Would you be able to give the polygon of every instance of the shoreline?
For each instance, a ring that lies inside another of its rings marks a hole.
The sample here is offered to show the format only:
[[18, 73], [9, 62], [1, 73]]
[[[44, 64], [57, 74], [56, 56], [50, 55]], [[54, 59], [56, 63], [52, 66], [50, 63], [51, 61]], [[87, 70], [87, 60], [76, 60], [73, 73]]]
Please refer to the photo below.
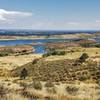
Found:
[[83, 38], [87, 38], [85, 39], [92, 38], [100, 38], [100, 34], [98, 33], [97, 35], [96, 33], [92, 34], [80, 33], [82, 34], [79, 33], [75, 33], [77, 34], [62, 34], [58, 35], [57, 33], [57, 35], [53, 35], [41, 36], [36, 35], [32, 36], [34, 35], [30, 36], [15, 36], [11, 35], [13, 36], [5, 35], [0, 35], [0, 41], [11, 40], [27, 40], [40, 39], [69, 39], [76, 38], [74, 39]]

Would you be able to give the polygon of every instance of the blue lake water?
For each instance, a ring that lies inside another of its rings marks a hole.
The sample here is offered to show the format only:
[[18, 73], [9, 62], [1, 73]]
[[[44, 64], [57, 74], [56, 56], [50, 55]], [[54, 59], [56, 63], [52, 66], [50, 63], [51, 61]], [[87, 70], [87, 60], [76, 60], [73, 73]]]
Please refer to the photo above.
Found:
[[[10, 46], [21, 45], [28, 44], [37, 43], [41, 43], [44, 44], [42, 43], [56, 42], [64, 42], [69, 41], [76, 40], [78, 39], [35, 39], [33, 40], [0, 40], [0, 46]], [[36, 50], [35, 53], [45, 53], [45, 46], [41, 45], [37, 45], [33, 46], [35, 49]], [[93, 38], [97, 41], [100, 41], [100, 38]]]
[[[53, 42], [57, 42], [68, 41], [71, 39], [36, 39], [32, 40], [2, 40], [4, 41], [0, 40], [0, 46], [9, 46], [22, 45], [27, 44], [38, 43], [45, 44], [43, 43]], [[45, 46], [41, 45], [36, 45], [32, 47], [36, 48], [35, 49], [35, 53], [45, 53], [46, 51], [45, 50]]]
[[0, 40], [0, 45], [5, 45], [6, 46], [13, 45], [11, 46], [16, 45], [28, 44], [35, 43], [43, 43], [56, 42], [62, 42], [67, 41], [78, 40], [76, 39], [37, 39], [29, 40], [31, 39], [27, 40], [29, 39], [24, 40], [23, 39], [19, 40], [2, 40], [4, 41]]

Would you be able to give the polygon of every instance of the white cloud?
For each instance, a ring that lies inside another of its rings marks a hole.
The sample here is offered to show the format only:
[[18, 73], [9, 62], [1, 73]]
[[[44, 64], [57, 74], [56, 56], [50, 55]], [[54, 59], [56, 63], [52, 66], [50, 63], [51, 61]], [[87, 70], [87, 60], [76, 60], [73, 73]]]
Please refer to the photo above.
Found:
[[51, 22], [47, 21], [49, 22], [38, 22], [34, 23], [33, 21], [34, 25], [33, 23], [31, 27], [33, 29], [48, 29], [61, 30], [59, 29], [66, 30], [81, 30], [81, 29], [83, 30], [88, 29], [86, 30], [91, 29], [100, 29], [100, 24], [95, 22], [80, 22], [82, 21], [78, 22], [80, 21], [76, 22], [78, 21], [74, 22], [70, 21], [72, 22]]
[[100, 20], [96, 20], [96, 23], [100, 23]]
[[[28, 17], [32, 16], [32, 13], [26, 12], [14, 11], [10, 11], [2, 9], [0, 9], [0, 21], [5, 21], [14, 20], [14, 18], [20, 17], [18, 18], [23, 17]], [[13, 18], [13, 19], [12, 20], [12, 18]]]
[[40, 29], [46, 29], [54, 27], [54, 23], [53, 22], [45, 21], [39, 21], [41, 22], [37, 21], [39, 22], [33, 22], [31, 26], [30, 25], [31, 28]]
[[69, 22], [66, 24], [76, 26], [80, 24], [81, 23], [75, 22]]
[[28, 12], [13, 11], [3, 10], [5, 9], [0, 9], [0, 28], [23, 28], [38, 29], [51, 29], [58, 30], [62, 29], [67, 30], [67, 29], [69, 30], [74, 29], [72, 30], [77, 29], [75, 30], [82, 29], [100, 29], [100, 20], [90, 21], [92, 22], [75, 21], [71, 20], [73, 21], [66, 21], [68, 22], [61, 20], [63, 21], [53, 21], [41, 19], [37, 20], [38, 16], [35, 20], [35, 17], [32, 17], [32, 13]]

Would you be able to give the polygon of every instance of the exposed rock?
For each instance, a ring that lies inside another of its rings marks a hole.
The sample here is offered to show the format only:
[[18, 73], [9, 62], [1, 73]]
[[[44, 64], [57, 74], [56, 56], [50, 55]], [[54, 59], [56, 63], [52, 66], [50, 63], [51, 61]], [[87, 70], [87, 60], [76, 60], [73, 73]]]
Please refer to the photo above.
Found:
[[32, 46], [26, 45], [23, 45], [19, 46], [8, 46], [0, 47], [0, 52], [3, 53], [1, 52], [14, 53], [30, 53], [35, 51], [35, 50]]

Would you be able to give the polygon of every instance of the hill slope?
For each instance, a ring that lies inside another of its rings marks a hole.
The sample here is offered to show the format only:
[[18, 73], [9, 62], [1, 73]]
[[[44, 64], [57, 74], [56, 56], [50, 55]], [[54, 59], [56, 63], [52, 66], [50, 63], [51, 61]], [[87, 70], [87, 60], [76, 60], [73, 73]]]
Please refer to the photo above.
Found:
[[28, 76], [33, 78], [33, 80], [46, 81], [50, 80], [54, 82], [72, 82], [77, 80], [80, 81], [88, 81], [86, 80], [91, 81], [98, 82], [98, 83], [100, 82], [99, 77], [100, 79], [100, 65], [97, 65], [97, 64], [93, 62], [93, 64], [91, 61], [87, 61], [83, 64], [75, 66], [73, 65], [74, 61], [75, 60], [70, 60], [66, 59], [64, 60], [48, 61], [44, 60], [47, 58], [43, 59], [38, 60], [36, 63], [29, 63], [16, 69], [10, 72], [14, 76], [20, 76], [21, 70], [24, 68], [26, 68], [28, 72]]

